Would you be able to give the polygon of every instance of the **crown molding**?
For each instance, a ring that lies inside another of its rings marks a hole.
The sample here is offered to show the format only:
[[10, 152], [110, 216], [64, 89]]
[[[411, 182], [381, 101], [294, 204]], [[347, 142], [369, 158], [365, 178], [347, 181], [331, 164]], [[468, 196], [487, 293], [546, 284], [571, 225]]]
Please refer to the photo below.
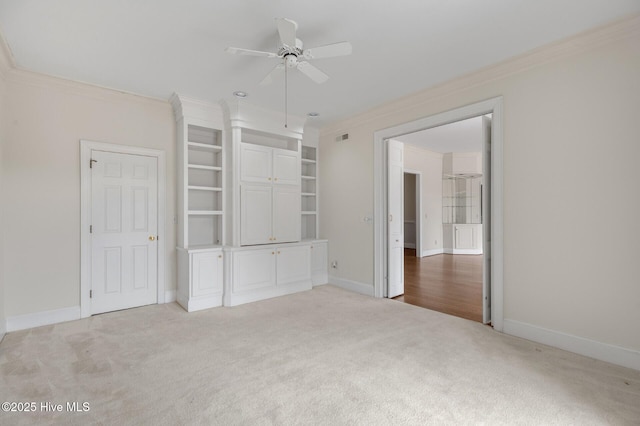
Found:
[[66, 79], [61, 77], [47, 75], [17, 68], [13, 68], [8, 74], [7, 81], [19, 84], [48, 89], [58, 90], [69, 94], [102, 100], [113, 101], [119, 101], [124, 99], [145, 104], [149, 104], [171, 108], [168, 99], [157, 98], [102, 86], [90, 83]]
[[539, 67], [552, 62], [596, 49], [613, 42], [630, 38], [640, 38], [640, 14], [634, 14], [599, 27], [594, 28], [562, 40], [545, 45], [509, 59], [496, 63], [434, 86], [388, 102], [356, 115], [320, 129], [322, 137], [346, 132], [351, 127], [356, 127], [367, 123], [379, 121], [390, 115], [412, 110], [433, 100], [476, 87]]
[[89, 83], [67, 79], [55, 76], [48, 75], [22, 69], [17, 66], [10, 48], [1, 32], [0, 35], [0, 79], [20, 84], [30, 85], [36, 87], [57, 89], [72, 94], [104, 100], [109, 100], [122, 99], [124, 96], [130, 100], [147, 103], [168, 105], [168, 100], [164, 99], [146, 96]]
[[15, 63], [13, 55], [2, 33], [0, 31], [0, 79], [6, 80], [8, 76], [9, 72], [15, 68]]

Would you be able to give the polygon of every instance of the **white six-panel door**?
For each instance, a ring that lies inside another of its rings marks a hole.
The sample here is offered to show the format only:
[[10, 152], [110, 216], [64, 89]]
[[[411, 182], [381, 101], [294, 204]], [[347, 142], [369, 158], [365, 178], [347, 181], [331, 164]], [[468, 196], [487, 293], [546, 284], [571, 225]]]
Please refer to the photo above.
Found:
[[403, 215], [404, 203], [404, 175], [403, 152], [403, 143], [389, 139], [388, 144], [388, 218], [388, 297], [391, 298], [404, 294], [404, 228], [403, 223], [404, 219]]
[[158, 282], [157, 276], [158, 246], [157, 242], [158, 232], [158, 185], [157, 158], [138, 155], [116, 153], [92, 150], [91, 189], [91, 313], [95, 314], [150, 304], [157, 302]]

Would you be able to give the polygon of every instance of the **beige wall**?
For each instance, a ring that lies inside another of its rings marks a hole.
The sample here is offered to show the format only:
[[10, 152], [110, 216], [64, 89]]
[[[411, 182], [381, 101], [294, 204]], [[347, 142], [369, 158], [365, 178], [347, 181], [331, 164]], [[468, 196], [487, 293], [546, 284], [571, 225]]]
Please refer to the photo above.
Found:
[[[504, 109], [504, 318], [633, 350], [640, 351], [640, 284], [640, 222], [637, 217], [640, 210], [637, 169], [640, 156], [640, 119], [640, 17], [631, 19], [537, 51], [531, 54], [380, 107], [322, 130], [321, 190], [323, 194], [321, 231], [330, 241], [330, 259], [339, 261], [342, 268], [334, 272], [335, 276], [373, 285], [373, 229], [359, 221], [360, 217], [373, 210], [373, 135], [375, 131], [494, 97], [503, 96]], [[335, 135], [349, 132], [349, 142], [335, 142]]]
[[442, 225], [442, 180], [443, 158], [442, 154], [405, 144], [404, 147], [404, 167], [413, 170], [421, 172], [422, 180], [422, 216], [421, 220], [422, 230], [422, 248], [423, 252], [427, 250], [437, 250], [443, 248]]
[[8, 65], [5, 61], [7, 60], [6, 53], [2, 51], [4, 44], [0, 38], [0, 341], [6, 329], [6, 317], [4, 279], [5, 272], [4, 261], [4, 239], [3, 212], [5, 208], [4, 194], [3, 171], [4, 166], [3, 159], [3, 151], [6, 140], [5, 136], [7, 107], [6, 102], [6, 75], [9, 69]]
[[81, 139], [164, 150], [167, 164], [166, 239], [166, 289], [175, 288], [175, 226], [172, 221], [175, 214], [175, 124], [171, 107], [168, 103], [14, 70], [7, 83], [8, 126], [2, 161], [4, 220], [3, 228], [6, 313], [8, 317], [49, 310], [79, 306], [80, 276], [80, 184], [79, 143]]

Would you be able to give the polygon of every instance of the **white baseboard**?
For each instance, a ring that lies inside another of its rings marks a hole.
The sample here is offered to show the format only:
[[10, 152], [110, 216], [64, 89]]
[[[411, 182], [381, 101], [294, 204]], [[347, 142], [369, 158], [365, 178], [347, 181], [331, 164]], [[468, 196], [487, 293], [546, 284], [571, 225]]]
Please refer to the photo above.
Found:
[[80, 309], [79, 305], [74, 307], [71, 307], [34, 313], [15, 316], [7, 318], [6, 323], [6, 331], [11, 332], [31, 328], [59, 323], [69, 321], [81, 319]]
[[551, 346], [603, 361], [633, 369], [640, 370], [640, 352], [568, 334], [512, 320], [505, 319], [503, 330], [504, 333]]
[[462, 255], [466, 254], [471, 255], [478, 255], [483, 254], [483, 250], [481, 249], [444, 249], [443, 253], [448, 254], [458, 254]]
[[6, 333], [6, 321], [4, 318], [0, 318], [0, 342], [2, 341]]
[[425, 257], [432, 256], [445, 253], [444, 252], [444, 251], [441, 247], [440, 249], [436, 249], [424, 250], [423, 249], [421, 257]]
[[165, 298], [164, 303], [169, 303], [176, 302], [177, 300], [177, 292], [174, 288], [174, 290], [169, 290], [165, 291]]
[[374, 289], [373, 285], [336, 277], [329, 275], [329, 283], [346, 290], [362, 294], [369, 296], [374, 296]]
[[414, 249], [416, 248], [416, 244], [414, 243], [404, 243], [404, 248]]

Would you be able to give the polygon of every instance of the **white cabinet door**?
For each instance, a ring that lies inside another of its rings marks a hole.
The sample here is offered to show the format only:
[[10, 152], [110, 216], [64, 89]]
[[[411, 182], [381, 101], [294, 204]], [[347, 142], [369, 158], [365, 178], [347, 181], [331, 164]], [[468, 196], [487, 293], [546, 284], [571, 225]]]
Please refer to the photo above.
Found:
[[211, 252], [193, 253], [191, 261], [191, 281], [192, 287], [191, 292], [191, 296], [196, 297], [222, 292], [223, 274], [223, 256], [220, 250], [215, 252]]
[[271, 287], [276, 286], [276, 249], [268, 249], [240, 251], [233, 254], [233, 292], [235, 293]]
[[475, 231], [474, 227], [470, 226], [454, 226], [455, 248], [458, 249], [472, 249], [476, 248], [475, 241]]
[[311, 248], [311, 269], [313, 285], [327, 284], [328, 280], [328, 244], [325, 242], [313, 242]]
[[273, 148], [273, 180], [274, 184], [287, 185], [300, 185], [301, 167], [301, 163], [299, 153], [295, 151]]
[[272, 148], [258, 145], [240, 143], [240, 180], [247, 182], [272, 183]]
[[301, 236], [301, 195], [299, 187], [277, 186], [273, 186], [273, 232], [274, 242], [278, 243], [299, 241]]
[[287, 247], [278, 248], [276, 257], [277, 269], [277, 285], [280, 286], [303, 281], [309, 281], [311, 278], [311, 261], [310, 246], [304, 245], [305, 246]]
[[241, 185], [241, 198], [240, 202], [241, 218], [241, 245], [248, 245], [269, 243], [273, 242], [272, 223], [272, 187], [265, 185]]

